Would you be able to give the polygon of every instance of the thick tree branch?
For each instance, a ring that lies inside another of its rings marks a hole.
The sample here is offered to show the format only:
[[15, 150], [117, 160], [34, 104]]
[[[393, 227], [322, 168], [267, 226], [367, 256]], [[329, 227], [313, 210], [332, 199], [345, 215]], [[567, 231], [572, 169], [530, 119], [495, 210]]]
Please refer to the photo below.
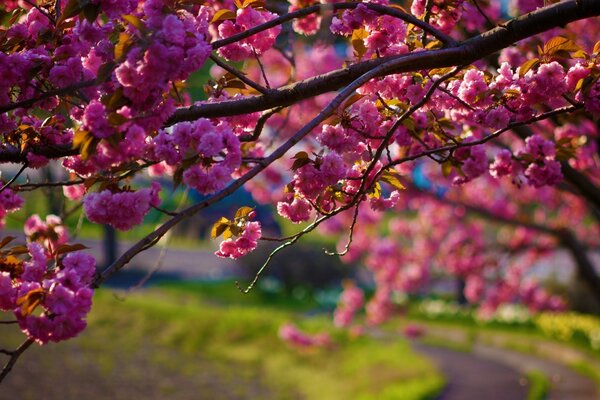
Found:
[[[354, 81], [367, 72], [374, 70], [378, 71], [376, 77], [397, 73], [416, 71], [427, 69], [449, 67], [471, 63], [496, 52], [518, 41], [555, 27], [562, 26], [570, 22], [600, 15], [600, 1], [592, 0], [569, 0], [546, 7], [512, 20], [501, 26], [467, 40], [453, 47], [363, 61], [348, 67], [310, 78], [271, 91], [267, 94], [240, 99], [215, 103], [207, 103], [179, 109], [167, 121], [166, 126], [185, 121], [192, 121], [203, 117], [212, 118], [245, 114], [280, 107], [287, 107], [300, 101], [342, 88]], [[49, 148], [30, 150], [37, 154], [52, 158], [77, 154], [77, 150], [66, 148]], [[26, 155], [16, 150], [0, 150], [0, 162], [24, 162]], [[31, 99], [31, 104], [35, 103], [36, 99]], [[378, 68], [385, 64], [387, 68]], [[0, 107], [0, 112], [7, 111]], [[91, 80], [80, 85], [89, 84]]]
[[154, 245], [163, 235], [180, 222], [192, 216], [201, 210], [232, 194], [245, 183], [253, 178], [282, 156], [328, 117], [333, 114], [343, 101], [353, 94], [355, 90], [385, 70], [393, 69], [397, 63], [404, 60], [392, 60], [367, 72], [347, 86], [316, 116], [283, 144], [274, 151], [259, 164], [238, 179], [232, 182], [224, 189], [209, 198], [186, 209], [166, 222], [134, 245], [112, 264], [95, 277], [92, 287], [98, 287], [107, 279], [127, 264], [138, 253]]
[[448, 67], [471, 63], [496, 52], [521, 40], [543, 32], [552, 28], [562, 26], [574, 21], [600, 15], [600, 0], [570, 0], [552, 5], [514, 19], [501, 26], [467, 40], [454, 47], [364, 61], [345, 68], [282, 87], [267, 95], [251, 97], [239, 100], [197, 105], [177, 110], [167, 123], [169, 125], [183, 121], [188, 121], [203, 117], [209, 118], [235, 115], [265, 110], [278, 106], [288, 106], [302, 100], [328, 92], [338, 90], [368, 71], [393, 59], [403, 59], [404, 63], [399, 63], [391, 70], [382, 72], [379, 76], [396, 73], [415, 71], [426, 69]]

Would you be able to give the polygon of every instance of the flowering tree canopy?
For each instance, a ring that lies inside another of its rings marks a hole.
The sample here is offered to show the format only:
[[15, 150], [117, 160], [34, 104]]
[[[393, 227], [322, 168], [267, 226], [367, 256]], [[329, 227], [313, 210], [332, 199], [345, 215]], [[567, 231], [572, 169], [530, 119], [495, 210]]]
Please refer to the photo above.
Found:
[[[69, 339], [83, 330], [94, 290], [179, 223], [245, 187], [259, 203], [270, 203], [279, 215], [302, 226], [288, 238], [264, 237], [254, 209], [242, 204], [235, 215], [223, 216], [212, 227], [212, 236], [221, 240], [216, 256], [237, 259], [254, 250], [262, 240], [282, 242], [270, 257], [316, 229], [340, 234], [340, 255], [347, 260], [362, 259], [373, 274], [377, 290], [366, 306], [367, 320], [374, 324], [389, 318], [393, 293], [417, 290], [436, 267], [465, 280], [465, 297], [489, 313], [501, 302], [519, 300], [536, 310], [564, 308], [564, 302], [525, 278], [526, 269], [561, 245], [573, 254], [580, 275], [600, 297], [600, 282], [586, 251], [598, 245], [600, 206], [598, 143], [600, 104], [600, 2], [596, 0], [516, 0], [504, 11], [498, 2], [482, 0], [416, 0], [406, 5], [383, 0], [359, 2], [231, 0], [12, 0], [0, 4], [0, 163], [17, 165], [16, 174], [3, 173], [0, 191], [0, 221], [23, 206], [25, 192], [47, 187], [62, 187], [65, 198], [81, 203], [87, 220], [125, 231], [141, 223], [152, 207], [165, 213], [165, 222], [101, 271], [95, 272], [96, 261], [70, 240], [60, 216], [33, 216], [25, 222], [26, 245], [6, 236], [0, 243], [0, 309], [12, 314], [28, 340], [12, 353], [2, 378], [29, 344]], [[206, 199], [180, 211], [161, 208], [167, 182], [199, 191]], [[366, 298], [357, 285], [347, 284], [334, 318], [337, 325], [348, 326]], [[61, 167], [65, 174], [54, 181], [22, 182], [18, 177], [26, 170], [50, 165]], [[192, 99], [187, 89], [190, 77], [205, 65], [213, 65], [203, 100]], [[486, 227], [497, 223], [498, 234]]]

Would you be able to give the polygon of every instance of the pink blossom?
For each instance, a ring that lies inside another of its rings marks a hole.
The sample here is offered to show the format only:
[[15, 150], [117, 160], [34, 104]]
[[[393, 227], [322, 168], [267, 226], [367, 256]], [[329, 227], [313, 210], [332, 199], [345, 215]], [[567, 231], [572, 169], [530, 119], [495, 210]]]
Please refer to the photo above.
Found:
[[83, 201], [84, 210], [87, 217], [94, 222], [108, 224], [120, 230], [129, 230], [134, 226], [142, 223], [144, 217], [148, 212], [153, 202], [156, 202], [156, 198], [152, 189], [147, 188], [136, 191], [113, 192], [107, 189], [97, 193], [88, 193]]
[[284, 202], [279, 202], [277, 205], [277, 210], [278, 214], [294, 223], [300, 223], [306, 221], [310, 218], [312, 207], [309, 202], [305, 199], [300, 197], [294, 197], [291, 202], [289, 200]]

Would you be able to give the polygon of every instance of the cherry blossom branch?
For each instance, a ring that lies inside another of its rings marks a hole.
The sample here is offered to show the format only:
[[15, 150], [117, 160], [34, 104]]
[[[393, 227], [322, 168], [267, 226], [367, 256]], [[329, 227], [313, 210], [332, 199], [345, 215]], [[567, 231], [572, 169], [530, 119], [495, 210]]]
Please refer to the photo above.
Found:
[[[363, 174], [363, 178], [358, 192], [355, 197], [362, 196], [362, 192], [368, 189], [368, 187], [374, 184], [379, 176], [386, 169], [384, 168], [377, 172], [375, 179], [370, 181], [369, 176], [375, 167], [376, 164], [387, 147], [391, 138], [400, 125], [409, 117], [426, 104], [437, 89], [441, 84], [458, 73], [463, 67], [457, 67], [445, 74], [437, 80], [433, 82], [428, 90], [421, 100], [416, 103], [403, 113], [394, 123], [390, 129], [389, 129], [377, 150], [371, 162], [368, 166]], [[424, 155], [430, 155], [423, 152]]]
[[0, 113], [8, 112], [9, 111], [20, 108], [28, 108], [32, 106], [36, 103], [40, 101], [54, 96], [58, 96], [68, 94], [83, 88], [90, 87], [101, 83], [96, 79], [89, 80], [80, 82], [65, 87], [47, 91], [40, 95], [36, 97], [21, 101], [0, 106]]
[[376, 12], [383, 15], [388, 15], [397, 18], [414, 25], [429, 33], [446, 45], [451, 46], [457, 42], [454, 39], [425, 22], [396, 8], [389, 7], [373, 3], [351, 2], [345, 3], [319, 4], [304, 8], [282, 15], [267, 22], [256, 26], [245, 31], [220, 40], [215, 41], [211, 44], [214, 50], [226, 45], [234, 43], [247, 38], [257, 33], [261, 32], [297, 18], [301, 18], [314, 13], [320, 13], [328, 11], [332, 11], [354, 9], [360, 6]]
[[429, 191], [419, 189], [413, 186], [414, 190], [422, 194], [432, 198], [441, 203], [456, 207], [464, 208], [468, 212], [479, 216], [483, 218], [514, 227], [524, 227], [534, 231], [552, 236], [560, 242], [571, 254], [575, 263], [578, 272], [590, 288], [596, 300], [600, 305], [600, 277], [596, 272], [594, 265], [587, 254], [586, 246], [582, 244], [572, 231], [566, 228], [555, 228], [540, 224], [520, 218], [509, 218], [505, 216], [496, 214], [487, 209], [463, 202], [457, 202], [446, 198], [442, 198]]
[[[600, 210], [600, 188], [594, 183], [583, 173], [573, 168], [566, 162], [561, 162], [561, 170], [566, 181], [570, 183], [596, 210]], [[513, 129], [517, 135], [524, 140], [533, 134], [530, 129], [525, 126], [521, 126]], [[583, 108], [580, 104], [572, 105], [572, 111]], [[552, 117], [558, 115], [558, 113], [549, 116]]]
[[136, 243], [112, 264], [96, 276], [91, 286], [97, 287], [128, 263], [138, 253], [154, 245], [163, 235], [180, 222], [192, 216], [201, 210], [230, 195], [238, 189], [245, 183], [256, 176], [272, 163], [283, 156], [286, 152], [299, 142], [323, 121], [335, 112], [338, 107], [360, 87], [377, 75], [395, 68], [396, 64], [405, 61], [401, 60], [392, 60], [373, 69], [362, 75], [346, 87], [315, 117], [283, 144], [257, 165], [241, 177], [231, 183], [224, 189], [209, 198], [186, 209], [166, 222], [151, 233]]
[[39, 6], [34, 2], [30, 0], [25, 0], [25, 3], [36, 9], [47, 18], [53, 24], [51, 25], [56, 25], [56, 19], [45, 10]]
[[475, 141], [454, 143], [450, 145], [443, 146], [426, 150], [414, 155], [401, 158], [387, 164], [381, 171], [394, 166], [426, 156], [442, 152], [454, 151], [455, 150], [462, 147], [469, 147], [484, 144], [498, 137], [505, 132], [520, 126], [524, 126], [529, 124], [549, 118], [556, 115], [572, 112], [576, 108], [571, 105], [539, 114], [525, 121], [512, 123], [503, 128], [498, 130], [483, 138]]
[[[310, 78], [275, 90], [268, 95], [258, 96], [216, 103], [207, 103], [178, 109], [167, 122], [167, 126], [184, 121], [190, 121], [203, 117], [211, 118], [225, 116], [229, 116], [270, 109], [276, 106], [288, 106], [305, 99], [340, 89], [371, 69], [395, 59], [405, 59], [404, 63], [397, 64], [395, 68], [380, 75], [408, 72], [434, 68], [442, 68], [471, 63], [496, 52], [521, 40], [538, 34], [555, 27], [563, 26], [574, 21], [600, 15], [600, 2], [592, 0], [569, 0], [545, 7], [511, 20], [498, 27], [466, 40], [453, 47], [419, 52], [396, 56], [378, 58], [357, 63], [348, 67]], [[343, 5], [351, 3], [336, 3]]]
[[8, 375], [19, 358], [23, 352], [24, 352], [34, 343], [34, 339], [28, 339], [22, 343], [16, 350], [4, 353], [10, 355], [8, 362], [4, 366], [0, 374], [0, 384], [7, 375]]
[[[306, 234], [311, 232], [324, 221], [352, 207], [356, 207], [348, 243], [345, 250], [344, 255], [348, 251], [351, 244], [354, 226], [358, 213], [358, 206], [365, 194], [376, 180], [369, 182], [368, 178], [370, 174], [387, 145], [394, 132], [403, 121], [427, 103], [437, 88], [445, 81], [458, 73], [463, 67], [457, 67], [443, 76], [433, 83], [421, 101], [420, 101], [403, 113], [389, 130], [378, 149], [371, 162], [362, 174], [362, 181], [358, 190], [349, 203], [334, 210], [326, 214], [319, 218], [300, 232], [295, 235], [288, 241], [279, 246], [272, 251], [257, 272], [255, 276], [246, 289], [242, 289], [238, 281], [235, 282], [236, 286], [243, 293], [247, 294], [254, 286], [257, 282], [260, 276], [270, 263], [274, 256], [285, 248], [293, 244]], [[343, 91], [348, 91], [348, 87]], [[340, 96], [338, 95], [334, 101]]]
[[483, 10], [479, 4], [478, 0], [471, 0], [472, 4], [473, 3], [477, 10], [480, 15], [485, 19], [488, 26], [489, 27], [493, 27], [496, 25], [495, 24], [488, 16]]
[[[382, 69], [375, 77], [398, 73], [448, 67], [470, 63], [494, 53], [518, 41], [556, 27], [578, 20], [600, 15], [600, 2], [592, 0], [566, 0], [537, 10], [509, 21], [498, 27], [462, 42], [454, 47], [425, 51], [396, 56], [373, 59], [357, 63], [348, 67], [310, 78], [273, 90], [269, 94], [215, 103], [206, 103], [178, 109], [168, 120], [164, 126], [169, 126], [181, 121], [192, 121], [202, 117], [211, 118], [244, 114], [271, 109], [277, 107], [287, 107], [300, 101], [342, 88], [366, 73], [392, 61], [403, 61], [394, 64], [394, 68]], [[47, 92], [39, 97], [0, 107], [0, 113], [17, 108], [28, 107], [45, 98], [55, 95], [65, 94], [76, 89], [95, 85], [97, 80], [90, 80], [67, 87]], [[65, 146], [28, 150], [49, 158], [57, 158], [78, 154], [78, 150]], [[0, 150], [0, 162], [23, 162], [27, 155], [15, 149]], [[352, 3], [337, 3], [333, 6], [345, 6]], [[251, 28], [243, 33], [253, 32]], [[222, 40], [229, 40], [233, 37]]]

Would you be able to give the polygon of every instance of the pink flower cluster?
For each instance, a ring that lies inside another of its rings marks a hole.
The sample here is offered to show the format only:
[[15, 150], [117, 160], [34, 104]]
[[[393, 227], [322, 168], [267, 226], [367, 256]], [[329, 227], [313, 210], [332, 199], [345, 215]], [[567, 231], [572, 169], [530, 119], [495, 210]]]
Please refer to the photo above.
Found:
[[518, 157], [524, 158], [529, 162], [529, 166], [525, 170], [524, 174], [527, 178], [529, 184], [537, 188], [547, 185], [554, 185], [562, 181], [563, 177], [560, 164], [559, 162], [555, 160], [556, 152], [555, 144], [551, 141], [547, 140], [536, 134], [527, 138], [525, 148], [521, 151], [517, 153]]
[[[294, 20], [292, 24], [294, 31], [300, 34], [305, 35], [312, 35], [318, 32], [321, 22], [321, 16], [317, 13], [313, 13], [303, 18], [299, 18]], [[289, 0], [290, 5], [288, 11], [291, 12], [314, 5], [319, 3], [319, 1], [311, 0]]]
[[299, 223], [309, 219], [313, 208], [310, 202], [316, 200], [319, 196], [321, 199], [321, 207], [327, 208], [331, 206], [330, 199], [323, 195], [323, 191], [328, 187], [336, 184], [347, 175], [348, 169], [346, 162], [338, 153], [330, 152], [323, 156], [319, 156], [314, 160], [307, 162], [307, 164], [297, 169], [290, 184], [293, 187], [296, 194], [291, 194], [285, 199], [277, 203], [277, 210], [279, 214], [295, 223]]
[[334, 313], [334, 324], [339, 327], [349, 327], [355, 315], [363, 306], [364, 302], [364, 292], [352, 282], [344, 282], [344, 289], [339, 299], [338, 305]]
[[[236, 61], [244, 60], [264, 53], [273, 46], [277, 37], [281, 31], [281, 26], [277, 25], [240, 41], [221, 47], [218, 51], [221, 56], [229, 60]], [[251, 28], [269, 21], [278, 16], [268, 11], [257, 10], [251, 7], [238, 9], [235, 22], [228, 20], [221, 23], [218, 28], [219, 38], [226, 38], [245, 31]]]
[[[196, 16], [184, 10], [178, 10], [177, 14], [165, 13], [163, 0], [147, 0], [144, 5], [145, 26], [152, 32], [149, 45], [142, 42], [139, 46], [133, 46], [128, 52], [125, 59], [115, 70], [115, 77], [123, 89], [123, 94], [130, 100], [137, 111], [146, 113], [159, 105], [163, 100], [163, 94], [167, 91], [174, 81], [186, 79], [193, 72], [202, 66], [210, 54], [211, 48], [208, 42], [210, 38], [208, 31], [208, 15], [206, 9], [202, 9], [200, 13]], [[143, 32], [139, 32], [136, 28], [129, 27], [132, 35], [139, 36], [144, 36]]]
[[242, 228], [242, 233], [235, 239], [231, 238], [224, 240], [220, 245], [219, 250], [215, 253], [218, 257], [236, 259], [245, 255], [256, 249], [257, 245], [262, 233], [260, 222], [256, 221], [246, 221]]
[[380, 15], [361, 4], [354, 9], [344, 11], [339, 19], [337, 16], [333, 18], [330, 29], [335, 34], [345, 36], [350, 36], [357, 30], [364, 29], [367, 35], [363, 40], [365, 51], [362, 57], [370, 57], [376, 54], [381, 56], [398, 55], [403, 54], [408, 52], [408, 46], [404, 43], [407, 31], [407, 25], [400, 19], [385, 15]]
[[62, 223], [61, 218], [55, 215], [48, 215], [44, 221], [36, 214], [27, 219], [24, 226], [24, 232], [27, 236], [29, 241], [42, 243], [45, 248], [49, 249], [50, 253], [56, 249], [60, 245], [67, 243], [68, 239], [68, 232], [66, 228]]
[[9, 213], [15, 212], [22, 207], [24, 200], [12, 190], [7, 187], [0, 193], [0, 230], [4, 225], [4, 217]]
[[327, 347], [331, 345], [331, 337], [326, 333], [321, 333], [313, 335], [310, 335], [300, 330], [298, 327], [291, 323], [286, 323], [279, 328], [279, 338], [293, 346], [301, 348], [323, 347]]
[[461, 168], [462, 176], [454, 177], [453, 184], [463, 184], [472, 180], [482, 175], [488, 171], [488, 161], [484, 146], [472, 146], [470, 147], [465, 147], [457, 149], [454, 156], [456, 160], [462, 162]]
[[186, 169], [183, 174], [183, 179], [186, 184], [204, 194], [213, 193], [225, 187], [234, 172], [241, 164], [241, 157], [240, 142], [238, 138], [233, 132], [231, 126], [224, 122], [216, 124], [207, 119], [201, 118], [192, 123], [186, 122], [179, 123], [169, 130], [160, 130], [158, 134], [153, 141], [153, 158], [157, 161], [164, 160], [168, 165], [179, 166], [184, 160], [197, 159], [196, 163]]
[[394, 307], [391, 301], [392, 290], [387, 286], [378, 287], [375, 294], [366, 305], [367, 322], [372, 325], [378, 325], [384, 323], [393, 315]]
[[[433, 0], [431, 8], [431, 16], [430, 23], [445, 33], [449, 33], [454, 27], [462, 15], [463, 9], [462, 7], [464, 0], [456, 0], [452, 1], [440, 0]], [[425, 15], [428, 2], [427, 0], [413, 0], [411, 7], [411, 12], [418, 17], [422, 17]]]
[[90, 221], [97, 223], [110, 225], [121, 230], [129, 230], [134, 226], [143, 222], [144, 217], [148, 212], [152, 206], [157, 206], [161, 203], [158, 195], [161, 185], [157, 182], [153, 182], [151, 188], [146, 188], [135, 191], [120, 191], [114, 192], [108, 188], [100, 192], [87, 194], [83, 201], [83, 207], [86, 215]]
[[[95, 261], [93, 257], [80, 252], [71, 253], [65, 256], [58, 264], [56, 268], [49, 268], [48, 264], [50, 260], [44, 247], [38, 243], [28, 243], [28, 248], [30, 260], [23, 262], [22, 273], [0, 271], [0, 309], [7, 311], [13, 311], [23, 332], [30, 338], [41, 344], [51, 341], [56, 342], [74, 337], [86, 327], [86, 314], [91, 310], [93, 290], [88, 287], [92, 281], [95, 271]], [[39, 308], [41, 312], [32, 312]]]

